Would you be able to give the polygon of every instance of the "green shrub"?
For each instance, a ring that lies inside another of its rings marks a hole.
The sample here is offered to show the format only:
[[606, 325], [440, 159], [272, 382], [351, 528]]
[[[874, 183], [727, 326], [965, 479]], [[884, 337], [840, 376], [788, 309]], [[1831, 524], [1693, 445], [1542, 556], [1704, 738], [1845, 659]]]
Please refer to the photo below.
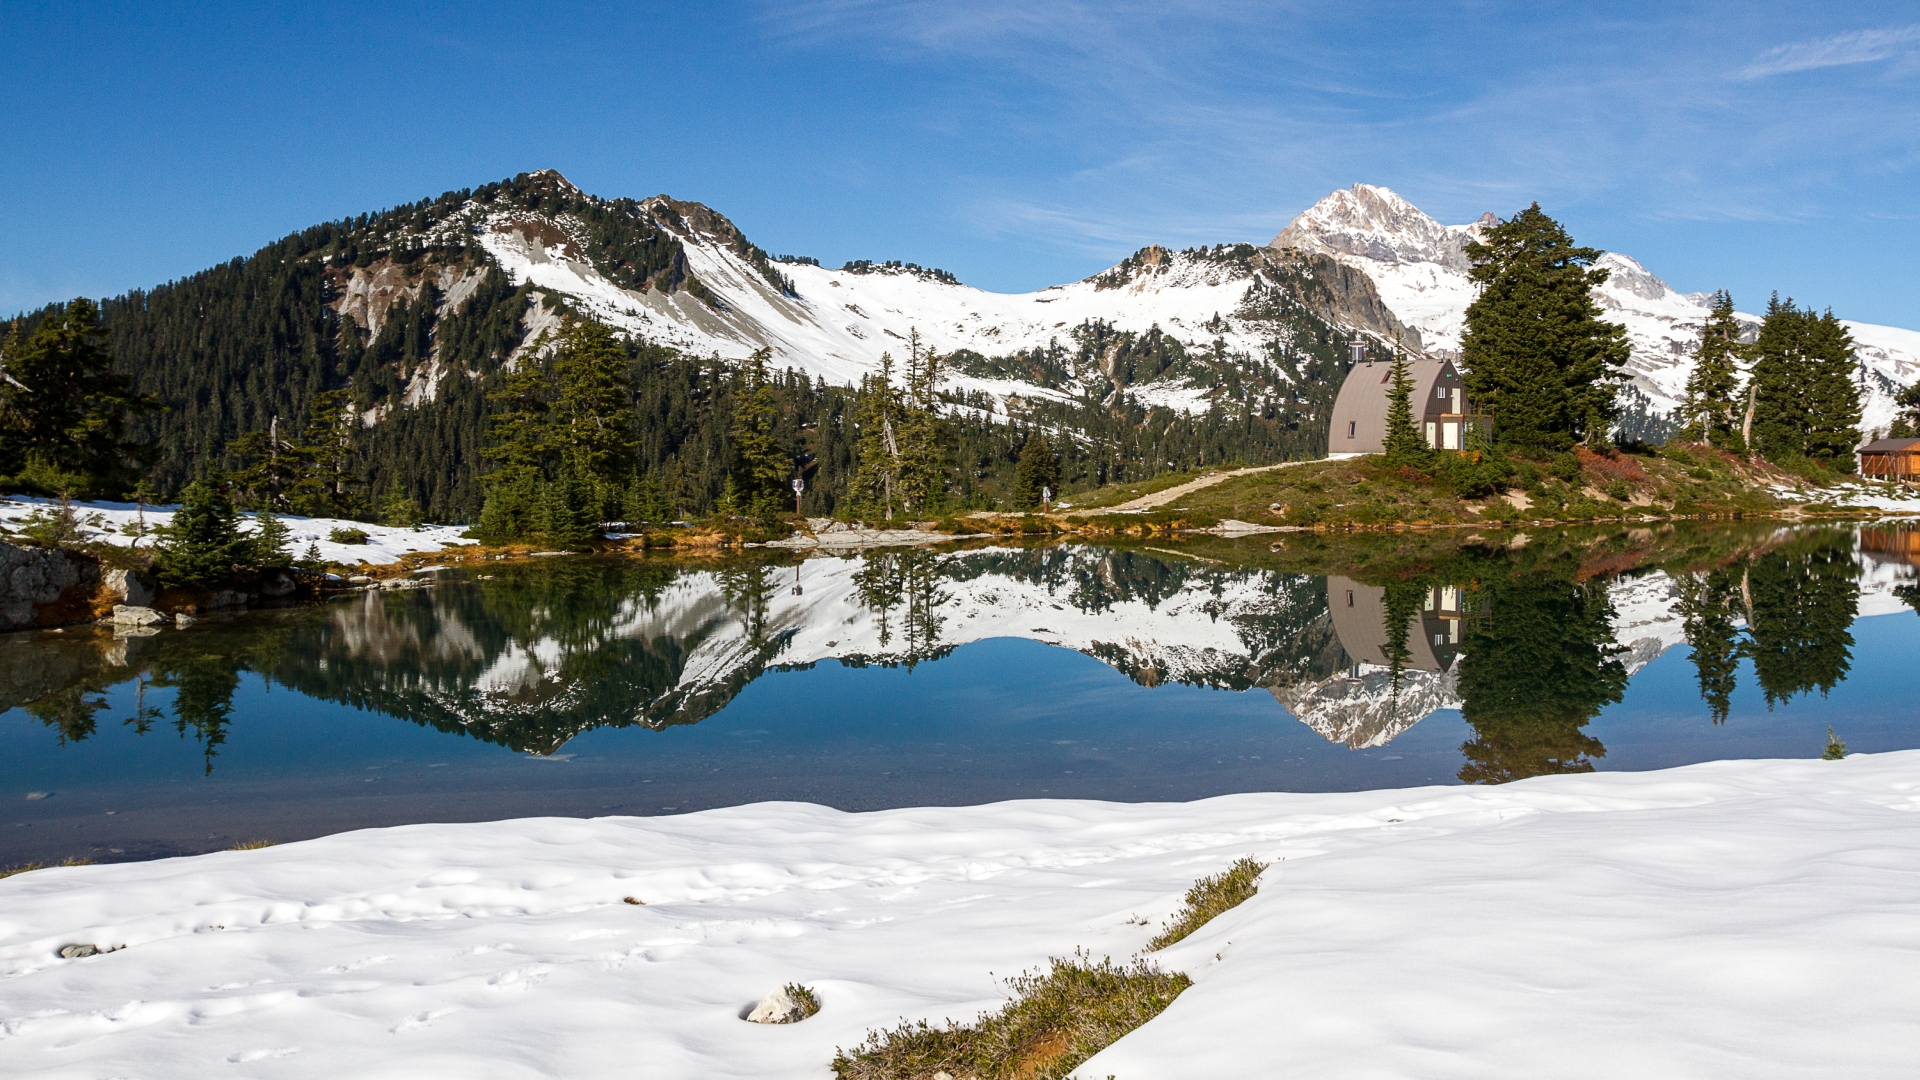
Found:
[[1624, 502], [1630, 500], [1632, 493], [1631, 487], [1625, 480], [1617, 479], [1610, 482], [1605, 489], [1606, 494], [1611, 498]]
[[1079, 1064], [1162, 1012], [1192, 981], [1182, 973], [1164, 973], [1143, 959], [1122, 967], [1106, 957], [1096, 965], [1083, 950], [1070, 960], [1055, 958], [1047, 972], [1030, 972], [1006, 981], [1014, 997], [999, 1013], [983, 1014], [970, 1026], [949, 1022], [940, 1029], [921, 1021], [870, 1034], [862, 1046], [837, 1052], [831, 1066], [839, 1080], [924, 1080], [939, 1071], [980, 1080], [1065, 1080]]
[[1148, 949], [1156, 951], [1183, 939], [1217, 916], [1238, 905], [1256, 894], [1258, 878], [1269, 865], [1244, 856], [1219, 874], [1199, 879], [1187, 892], [1183, 906], [1166, 930], [1149, 942]]
[[332, 543], [346, 545], [362, 545], [369, 542], [369, 534], [360, 528], [347, 527], [349, 528], [335, 528], [330, 531], [328, 538]]

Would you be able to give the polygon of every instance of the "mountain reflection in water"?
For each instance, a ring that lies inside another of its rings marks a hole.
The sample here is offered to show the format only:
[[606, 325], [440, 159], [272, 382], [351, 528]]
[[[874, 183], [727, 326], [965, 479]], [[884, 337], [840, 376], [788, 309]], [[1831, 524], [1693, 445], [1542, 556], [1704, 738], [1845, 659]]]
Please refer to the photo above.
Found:
[[[1355, 751], [1382, 750], [1436, 711], [1457, 709], [1467, 735], [1449, 767], [1461, 782], [1488, 783], [1595, 768], [1608, 751], [1589, 727], [1651, 662], [1684, 643], [1706, 720], [1724, 724], [1744, 677], [1774, 706], [1832, 690], [1850, 675], [1856, 617], [1920, 607], [1920, 535], [1910, 526], [1776, 528], [1772, 525], [1569, 531], [1534, 536], [1430, 534], [1182, 542], [1176, 549], [1085, 545], [888, 550], [845, 557], [737, 559], [703, 565], [669, 560], [555, 559], [442, 576], [432, 588], [364, 593], [323, 607], [265, 612], [137, 637], [97, 630], [14, 636], [0, 652], [0, 704], [75, 745], [99, 737], [104, 726], [192, 741], [208, 774], [249, 721], [235, 703], [243, 678], [517, 751], [548, 757], [591, 729], [685, 727], [713, 718], [768, 672], [801, 671], [830, 660], [845, 668], [915, 668], [985, 639], [1024, 638], [1085, 653], [1149, 689], [1174, 684], [1238, 692], [1263, 690], [1320, 737]], [[908, 716], [933, 704], [907, 696], [896, 704]]]

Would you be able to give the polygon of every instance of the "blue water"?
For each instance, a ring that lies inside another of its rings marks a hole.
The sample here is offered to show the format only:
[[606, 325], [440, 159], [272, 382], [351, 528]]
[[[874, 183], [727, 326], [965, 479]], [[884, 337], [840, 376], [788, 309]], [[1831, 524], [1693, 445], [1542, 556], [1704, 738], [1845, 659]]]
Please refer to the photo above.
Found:
[[[1456, 708], [1439, 708], [1377, 747], [1355, 749], [1331, 741], [1290, 714], [1268, 690], [1138, 682], [1093, 656], [1028, 639], [996, 638], [935, 650], [912, 664], [853, 666], [831, 659], [801, 669], [757, 668], [705, 715], [659, 729], [625, 724], [625, 704], [562, 730], [543, 754], [468, 735], [463, 721], [432, 726], [393, 695], [389, 675], [440, 671], [424, 660], [389, 659], [331, 684], [350, 649], [331, 638], [297, 636], [356, 610], [336, 607], [301, 617], [260, 613], [208, 631], [186, 630], [159, 643], [215, 673], [232, 672], [225, 724], [214, 739], [175, 722], [196, 707], [154, 680], [181, 682], [191, 664], [177, 658], [98, 669], [92, 728], [62, 734], [44, 700], [0, 714], [0, 864], [69, 857], [131, 859], [215, 849], [252, 839], [290, 840], [360, 827], [546, 815], [667, 814], [762, 800], [804, 800], [850, 810], [1032, 798], [1188, 800], [1242, 791], [1323, 791], [1460, 783], [1474, 739], [1492, 740]], [[1750, 660], [1740, 660], [1725, 722], [1714, 724], [1686, 646], [1671, 649], [1631, 677], [1620, 700], [1545, 738], [1598, 743], [1554, 753], [1555, 767], [1630, 771], [1733, 758], [1820, 756], [1831, 728], [1853, 753], [1920, 747], [1920, 696], [1913, 692], [1912, 664], [1920, 655], [1920, 616], [1904, 612], [1852, 620], [1844, 673], [1832, 686], [1768, 706]], [[381, 620], [425, 619], [427, 611], [495, 598], [487, 583], [454, 581], [389, 603]], [[281, 626], [295, 626], [297, 647], [269, 659], [219, 665], [220, 656]], [[0, 649], [74, 648], [74, 640], [41, 634], [5, 638]], [[1273, 579], [1310, 599], [1325, 592], [1325, 579]], [[414, 621], [410, 640], [433, 644], [436, 623]], [[150, 721], [143, 735], [130, 720], [143, 708]]]

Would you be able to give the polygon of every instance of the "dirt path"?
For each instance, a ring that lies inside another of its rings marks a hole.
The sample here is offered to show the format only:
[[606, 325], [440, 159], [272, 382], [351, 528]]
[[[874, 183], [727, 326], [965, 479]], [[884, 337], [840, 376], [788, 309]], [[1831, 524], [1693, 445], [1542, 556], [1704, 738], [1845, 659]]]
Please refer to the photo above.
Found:
[[1186, 483], [1141, 497], [1116, 506], [1071, 510], [1067, 516], [1075, 516], [1144, 510], [1166, 505], [1192, 493], [1220, 483], [1234, 477], [1274, 470], [1308, 462], [1286, 462], [1272, 465], [1246, 468], [1208, 474]]

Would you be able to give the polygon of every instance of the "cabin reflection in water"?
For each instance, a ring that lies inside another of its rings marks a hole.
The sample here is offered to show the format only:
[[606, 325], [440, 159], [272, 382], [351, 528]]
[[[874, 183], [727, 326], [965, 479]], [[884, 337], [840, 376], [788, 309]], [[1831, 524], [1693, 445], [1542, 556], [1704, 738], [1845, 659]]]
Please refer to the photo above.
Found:
[[1454, 668], [1461, 652], [1467, 614], [1460, 589], [1449, 585], [1415, 590], [1417, 595], [1398, 598], [1408, 614], [1398, 644], [1405, 650], [1396, 663], [1389, 626], [1389, 590], [1336, 575], [1326, 578], [1326, 604], [1339, 658], [1327, 675], [1269, 689], [1295, 717], [1331, 741], [1356, 749], [1381, 747], [1436, 710], [1460, 707]]
[[1916, 567], [1920, 567], [1920, 527], [1909, 525], [1886, 525], [1860, 528], [1859, 543], [1861, 553], [1876, 562]]
[[[1364, 663], [1393, 667], [1396, 661], [1389, 648], [1387, 589], [1369, 586], [1342, 576], [1328, 577], [1328, 602], [1336, 635], [1355, 668]], [[1463, 616], [1460, 590], [1450, 585], [1427, 588], [1420, 607], [1407, 623], [1402, 635], [1406, 652], [1398, 663], [1399, 669], [1441, 674], [1449, 672], [1460, 650]]]

